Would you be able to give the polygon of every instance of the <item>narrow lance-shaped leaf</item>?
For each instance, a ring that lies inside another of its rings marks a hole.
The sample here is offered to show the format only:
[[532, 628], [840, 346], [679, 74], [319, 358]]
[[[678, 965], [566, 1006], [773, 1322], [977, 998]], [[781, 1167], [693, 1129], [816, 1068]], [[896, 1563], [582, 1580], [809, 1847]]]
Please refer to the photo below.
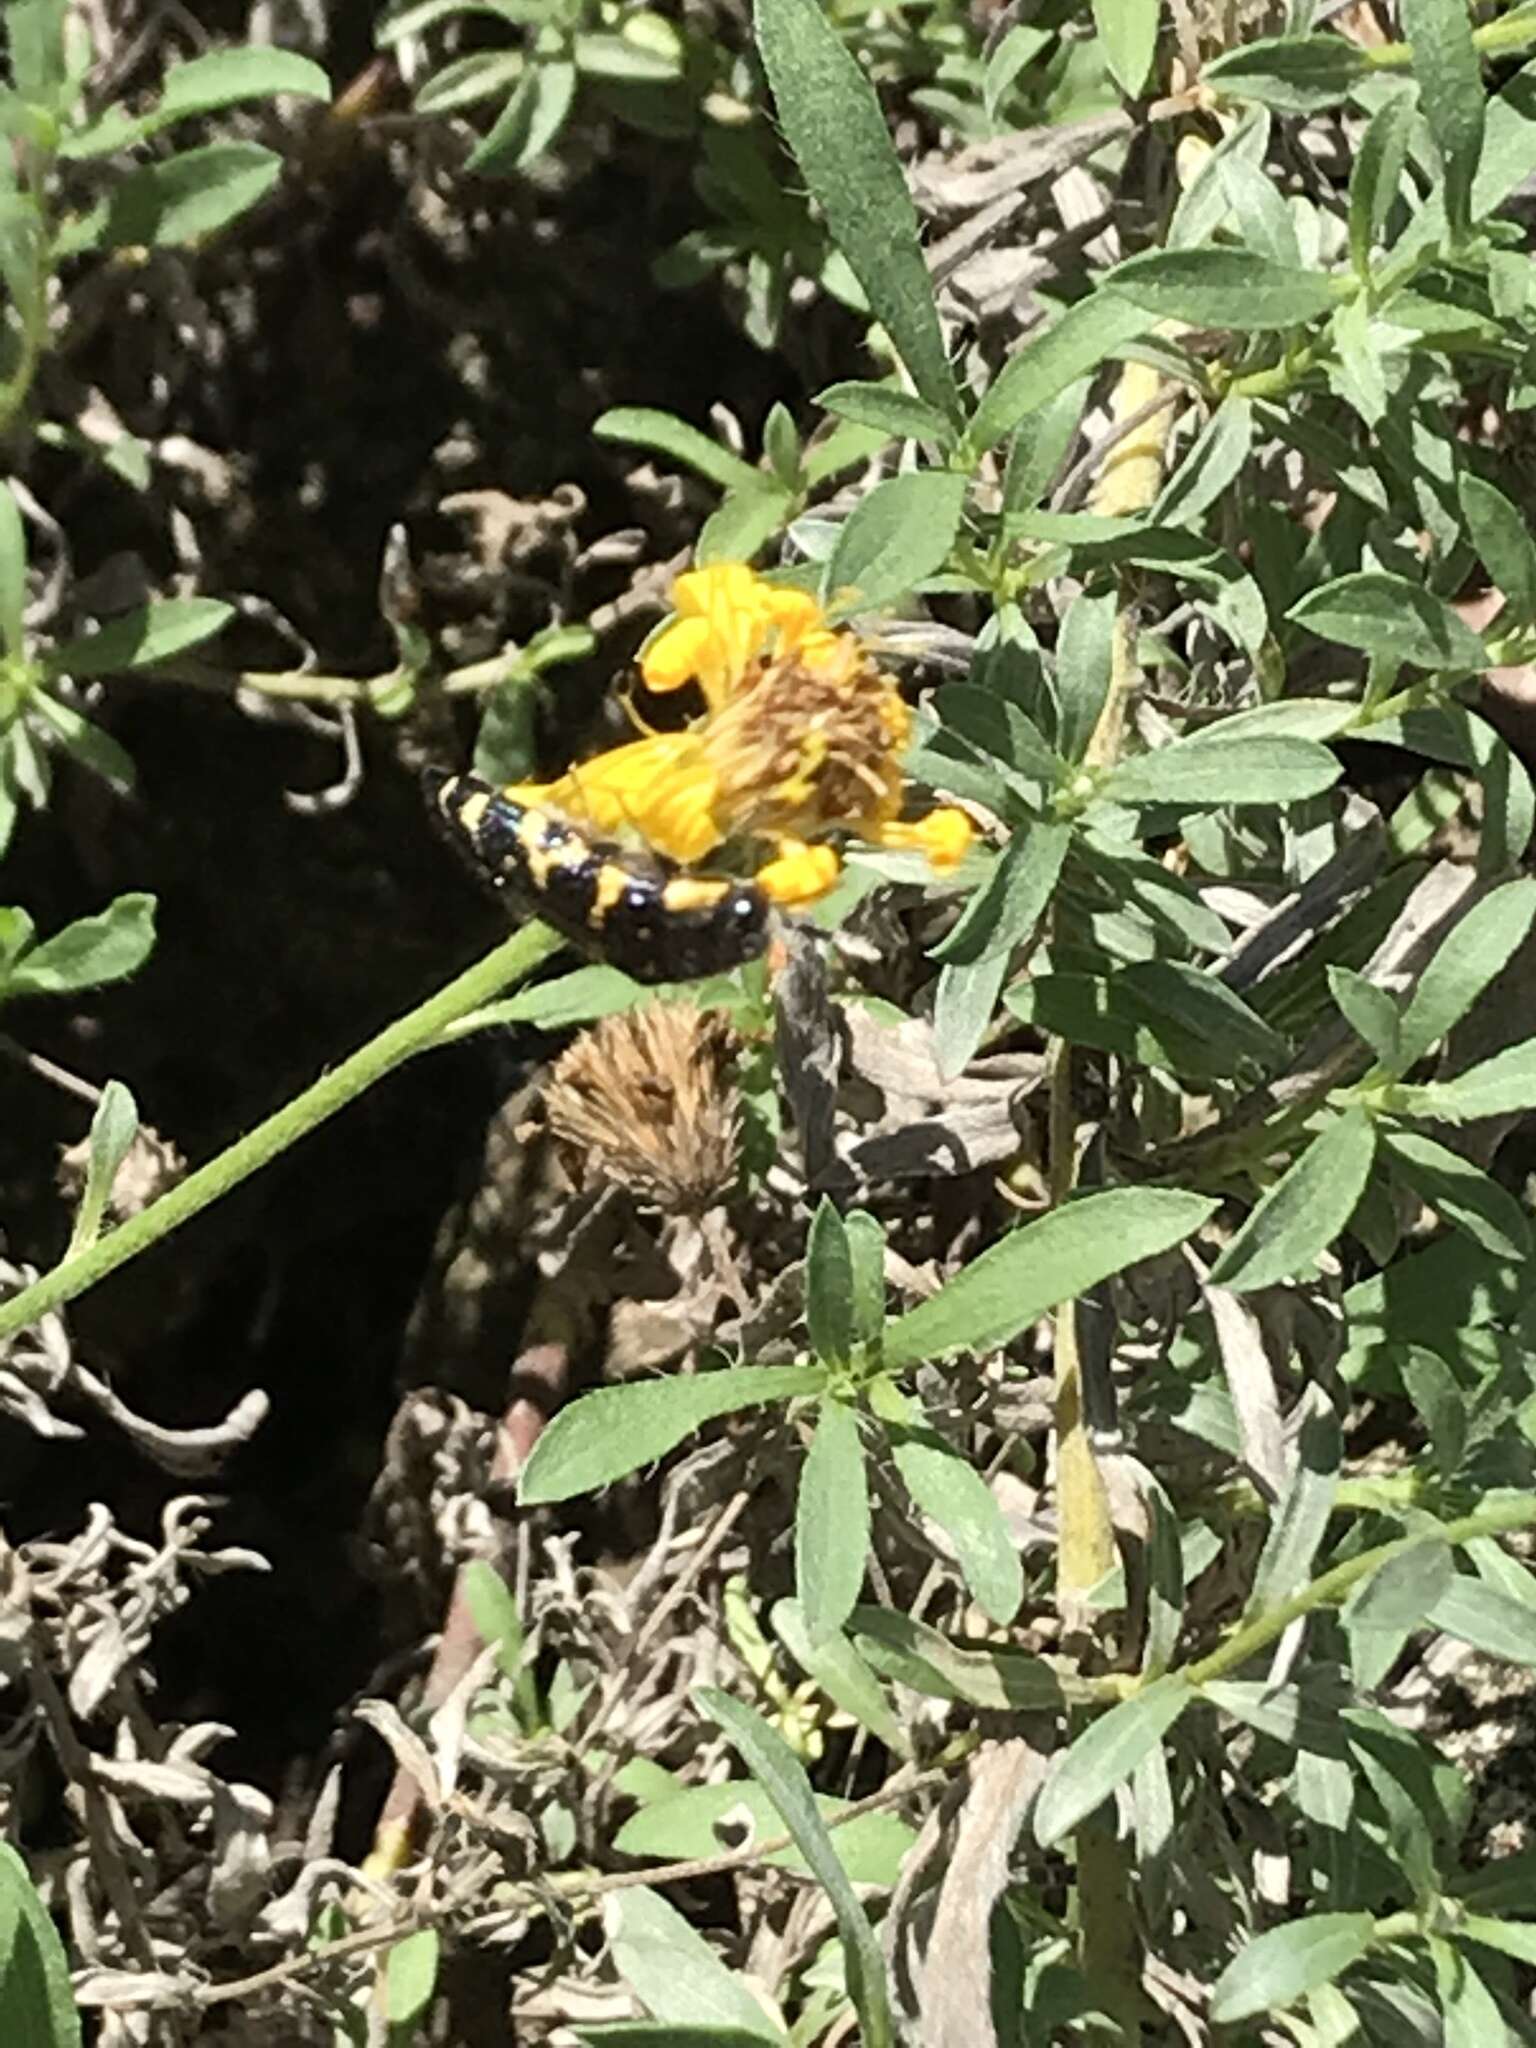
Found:
[[0, 652], [19, 659], [23, 650], [23, 625], [27, 547], [19, 508], [10, 483], [0, 478]]
[[1289, 609], [1288, 618], [1319, 636], [1388, 660], [1410, 663], [1428, 669], [1477, 670], [1488, 664], [1482, 641], [1441, 598], [1404, 577], [1383, 571], [1353, 572], [1309, 592]]
[[843, 1218], [831, 1198], [823, 1197], [814, 1215], [808, 1238], [806, 1273], [806, 1325], [811, 1344], [819, 1357], [829, 1363], [844, 1363], [850, 1358], [854, 1339], [852, 1263]]
[[46, 995], [68, 993], [118, 980], [134, 973], [149, 955], [154, 943], [155, 898], [135, 892], [118, 898], [102, 913], [76, 921], [30, 951], [12, 970], [5, 987], [6, 995]]
[[694, 470], [723, 489], [762, 487], [769, 481], [761, 471], [692, 426], [667, 412], [647, 407], [610, 408], [597, 419], [592, 430], [597, 439], [642, 445]]
[[1111, 589], [1096, 596], [1080, 595], [1072, 603], [1063, 620], [1057, 650], [1055, 673], [1059, 708], [1058, 751], [1069, 760], [1080, 760], [1091, 738], [1110, 689], [1118, 594]]
[[1497, 1258], [1518, 1261], [1532, 1255], [1532, 1233], [1526, 1214], [1517, 1198], [1467, 1158], [1422, 1133], [1388, 1130], [1382, 1136], [1391, 1169], [1444, 1220]]
[[885, 328], [906, 366], [919, 395], [948, 418], [960, 421], [963, 405], [945, 347], [920, 239], [916, 212], [875, 92], [817, 0], [757, 0], [755, 32], [779, 118], [795, 158], [837, 244], [863, 288], [873, 314]]
[[1239, 1293], [1271, 1285], [1311, 1269], [1320, 1255], [1343, 1231], [1363, 1192], [1375, 1153], [1375, 1125], [1362, 1110], [1352, 1109], [1333, 1119], [1267, 1192], [1212, 1270], [1210, 1283]]
[[1306, 739], [1281, 735], [1223, 739], [1218, 728], [1121, 761], [1101, 785], [1100, 795], [1116, 804], [1216, 807], [1238, 804], [1278, 804], [1301, 801], [1332, 786], [1341, 773], [1340, 763], [1326, 748]]
[[147, 666], [186, 651], [217, 633], [234, 614], [234, 607], [218, 600], [194, 598], [154, 602], [111, 620], [94, 632], [58, 645], [49, 651], [45, 665], [49, 673], [79, 677], [103, 675]]
[[1331, 32], [1307, 35], [1255, 38], [1220, 54], [1204, 67], [1203, 79], [1225, 97], [1257, 103], [1285, 114], [1308, 115], [1341, 103], [1370, 69], [1367, 54], [1351, 42]]
[[1295, 1449], [1295, 1464], [1284, 1496], [1276, 1508], [1254, 1577], [1244, 1616], [1254, 1617], [1293, 1595], [1308, 1580], [1336, 1500], [1343, 1445], [1339, 1420], [1322, 1388], [1314, 1384], [1303, 1397], [1304, 1411]]
[[1419, 1061], [1466, 1013], [1523, 942], [1536, 915], [1536, 880], [1522, 879], [1498, 887], [1471, 908], [1446, 937], [1422, 973], [1403, 1017], [1400, 1038], [1400, 1071], [1406, 1071]]
[[1278, 264], [1247, 249], [1212, 247], [1152, 250], [1122, 261], [1107, 277], [1105, 287], [1155, 315], [1244, 333], [1293, 327], [1324, 317], [1336, 304], [1336, 293], [1326, 273]]
[[978, 1050], [992, 1022], [1009, 964], [1007, 953], [999, 951], [967, 964], [945, 964], [941, 971], [934, 1001], [933, 1023], [936, 1057], [941, 1075], [948, 1080], [961, 1074]]
[[1526, 1041], [1478, 1064], [1455, 1078], [1400, 1090], [1394, 1105], [1400, 1114], [1461, 1123], [1491, 1116], [1509, 1115], [1536, 1108], [1536, 1041]]
[[886, 1326], [885, 1363], [891, 1371], [959, 1350], [987, 1351], [1007, 1342], [1060, 1301], [1078, 1296], [1130, 1265], [1169, 1250], [1203, 1225], [1218, 1205], [1212, 1198], [1164, 1189], [1122, 1188], [1084, 1196], [1015, 1231], [976, 1257], [935, 1295]]
[[812, 1442], [801, 1473], [795, 1520], [796, 1591], [812, 1643], [821, 1644], [839, 1631], [855, 1604], [862, 1586], [869, 1543], [870, 1518], [863, 1450], [855, 1411], [830, 1396], [821, 1402]]
[[872, 608], [905, 596], [944, 566], [958, 532], [967, 486], [966, 479], [955, 472], [932, 470], [887, 479], [863, 496], [840, 530], [824, 573], [824, 596], [829, 605], [844, 609]]
[[1526, 519], [1503, 492], [1486, 480], [1468, 471], [1459, 481], [1459, 499], [1474, 543], [1492, 579], [1507, 600], [1493, 625], [1496, 632], [1536, 619], [1536, 544], [1532, 541]]
[[860, 382], [842, 382], [818, 393], [817, 404], [842, 418], [879, 429], [894, 438], [931, 441], [947, 449], [955, 440], [955, 429], [947, 417], [924, 400], [893, 386]]
[[1327, 970], [1329, 990], [1336, 1004], [1351, 1028], [1369, 1047], [1383, 1065], [1398, 1071], [1399, 1051], [1399, 1010], [1397, 1002], [1389, 991], [1370, 982], [1355, 970], [1331, 964]]
[[1406, 158], [1407, 143], [1414, 107], [1411, 91], [1400, 89], [1378, 107], [1361, 143], [1349, 185], [1349, 223], [1351, 254], [1356, 270], [1363, 277], [1368, 273], [1375, 240], [1397, 195]]
[[612, 1897], [606, 1917], [614, 1966], [641, 2004], [658, 2020], [706, 2029], [708, 2038], [720, 2038], [720, 2028], [741, 2040], [782, 2042], [783, 2036], [745, 1982], [724, 1964], [702, 1936], [663, 1896], [647, 1887], [637, 1887]]
[[97, 1240], [118, 1171], [131, 1148], [138, 1129], [138, 1113], [132, 1094], [123, 1083], [114, 1079], [107, 1081], [94, 1114], [89, 1135], [87, 1174], [66, 1256], [71, 1258]]
[[995, 1621], [1004, 1626], [1013, 1620], [1023, 1599], [1023, 1575], [1018, 1550], [994, 1494], [974, 1466], [921, 1421], [921, 1414], [889, 1380], [877, 1381], [870, 1389], [871, 1405], [888, 1427], [896, 1470], [917, 1507], [948, 1534], [967, 1584], [981, 1608]]
[[602, 1486], [665, 1454], [706, 1421], [766, 1404], [821, 1393], [827, 1380], [822, 1366], [763, 1366], [600, 1388], [558, 1413], [540, 1437], [520, 1478], [519, 1497], [526, 1506], [559, 1501]]
[[894, 2032], [883, 1958], [869, 1921], [835, 1853], [803, 1767], [780, 1736], [756, 1714], [721, 1691], [705, 1688], [695, 1694], [700, 1707], [720, 1726], [771, 1799], [834, 1910], [843, 1949], [850, 1998], [861, 2021], [865, 2048], [893, 2048]]
[[1419, 85], [1420, 104], [1441, 157], [1446, 218], [1454, 243], [1464, 240], [1470, 226], [1472, 189], [1482, 153], [1486, 102], [1469, 13], [1463, 0], [1401, 0], [1400, 19], [1412, 48], [1414, 73]]
[[1339, 1976], [1366, 1953], [1375, 1935], [1373, 1915], [1361, 1912], [1317, 1915], [1269, 1930], [1251, 1940], [1223, 1971], [1214, 1988], [1209, 2016], [1216, 2024], [1226, 2025], [1257, 2016], [1272, 2017]]
[[1180, 1673], [1160, 1677], [1092, 1722], [1054, 1763], [1036, 1804], [1034, 1834], [1042, 1847], [1050, 1847], [1070, 1833], [1134, 1772], [1149, 1751], [1156, 1747], [1196, 1694]]
[[213, 234], [250, 209], [278, 183], [284, 165], [280, 155], [255, 143], [208, 143], [131, 172], [114, 186], [104, 238], [109, 249], [136, 245], [169, 246], [187, 244]]
[[1069, 826], [1038, 823], [1015, 834], [983, 885], [974, 895], [950, 933], [933, 950], [933, 958], [964, 967], [1007, 955], [1033, 932], [1044, 913], [1059, 878], [1070, 840]]
[[1157, 315], [1108, 290], [1100, 290], [1068, 309], [1042, 333], [1031, 335], [1010, 357], [981, 400], [966, 436], [966, 445], [978, 457], [1013, 430], [1030, 414], [1043, 410], [1086, 373], [1155, 327]]
[[893, 1754], [908, 1758], [912, 1752], [911, 1737], [874, 1669], [844, 1633], [818, 1644], [812, 1641], [799, 1601], [785, 1598], [775, 1603], [771, 1616], [774, 1630], [790, 1654], [835, 1705], [876, 1736]]

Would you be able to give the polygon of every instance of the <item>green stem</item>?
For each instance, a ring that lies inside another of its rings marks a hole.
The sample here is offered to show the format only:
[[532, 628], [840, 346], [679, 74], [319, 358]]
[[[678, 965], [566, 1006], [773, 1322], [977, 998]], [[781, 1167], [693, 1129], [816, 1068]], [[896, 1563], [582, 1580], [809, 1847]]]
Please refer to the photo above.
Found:
[[1427, 1542], [1443, 1542], [1453, 1547], [1480, 1537], [1536, 1525], [1536, 1494], [1500, 1503], [1436, 1529], [1395, 1539], [1331, 1569], [1287, 1600], [1240, 1628], [1214, 1651], [1185, 1669], [1184, 1675], [1196, 1688], [1238, 1669], [1281, 1635], [1294, 1621], [1321, 1608], [1339, 1605], [1357, 1585], [1396, 1557]]
[[461, 1015], [488, 1002], [510, 984], [525, 977], [562, 943], [556, 935], [537, 922], [525, 925], [423, 1003], [399, 1019], [253, 1129], [137, 1215], [0, 1304], [0, 1339], [14, 1333], [69, 1301], [212, 1204], [363, 1093], [413, 1054], [431, 1047]]

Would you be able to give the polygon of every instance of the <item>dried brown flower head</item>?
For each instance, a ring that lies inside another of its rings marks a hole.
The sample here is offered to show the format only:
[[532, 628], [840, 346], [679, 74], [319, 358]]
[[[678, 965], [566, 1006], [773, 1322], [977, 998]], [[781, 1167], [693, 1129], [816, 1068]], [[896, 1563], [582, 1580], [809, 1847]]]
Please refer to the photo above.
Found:
[[651, 1005], [600, 1021], [579, 1036], [557, 1062], [544, 1099], [548, 1126], [574, 1184], [585, 1189], [605, 1180], [619, 1183], [646, 1204], [671, 1214], [697, 1214], [720, 1203], [735, 1185], [740, 1149], [740, 1102], [731, 1071], [740, 1044], [723, 1014], [686, 1005]]

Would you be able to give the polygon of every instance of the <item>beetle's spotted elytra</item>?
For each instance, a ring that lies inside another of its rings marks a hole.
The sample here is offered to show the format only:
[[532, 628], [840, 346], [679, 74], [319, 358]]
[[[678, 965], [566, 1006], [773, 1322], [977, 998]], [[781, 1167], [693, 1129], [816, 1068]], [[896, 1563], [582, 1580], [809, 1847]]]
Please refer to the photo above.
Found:
[[727, 971], [760, 956], [768, 945], [771, 909], [764, 891], [749, 881], [683, 872], [662, 857], [590, 838], [564, 815], [520, 802], [476, 775], [427, 771], [428, 795], [449, 836], [492, 883], [556, 930], [574, 946], [648, 984], [692, 980]]

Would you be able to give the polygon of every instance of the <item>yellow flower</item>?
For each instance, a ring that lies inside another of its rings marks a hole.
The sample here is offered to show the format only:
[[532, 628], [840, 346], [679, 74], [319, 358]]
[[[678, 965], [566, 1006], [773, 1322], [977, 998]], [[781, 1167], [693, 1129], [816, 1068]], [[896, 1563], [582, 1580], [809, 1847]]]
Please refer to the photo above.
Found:
[[514, 798], [563, 811], [601, 835], [631, 835], [675, 861], [694, 864], [731, 839], [764, 842], [775, 850], [756, 878], [776, 902], [812, 902], [835, 884], [841, 860], [824, 838], [833, 832], [922, 851], [938, 870], [953, 868], [971, 842], [974, 830], [963, 812], [944, 808], [913, 824], [900, 821], [905, 788], [900, 759], [910, 736], [910, 717], [896, 686], [853, 632], [832, 627], [809, 594], [768, 584], [742, 564], [697, 569], [672, 586], [676, 615], [653, 639], [640, 660], [646, 685], [661, 693], [697, 683], [707, 708], [685, 731], [647, 736], [604, 753], [552, 783], [514, 785]]

